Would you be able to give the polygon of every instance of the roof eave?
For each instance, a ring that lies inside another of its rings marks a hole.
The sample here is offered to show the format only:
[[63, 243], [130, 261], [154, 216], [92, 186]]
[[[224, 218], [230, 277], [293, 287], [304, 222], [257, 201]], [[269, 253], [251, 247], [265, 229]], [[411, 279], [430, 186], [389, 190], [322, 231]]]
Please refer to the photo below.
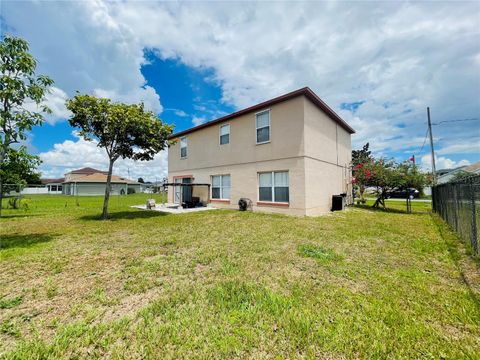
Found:
[[265, 107], [285, 101], [303, 95], [309, 99], [332, 119], [336, 122], [352, 135], [356, 131], [351, 127], [333, 110], [324, 102], [308, 87], [305, 87], [294, 91], [249, 107], [225, 116], [179, 132], [169, 136], [168, 139], [172, 140], [207, 127], [229, 120]]

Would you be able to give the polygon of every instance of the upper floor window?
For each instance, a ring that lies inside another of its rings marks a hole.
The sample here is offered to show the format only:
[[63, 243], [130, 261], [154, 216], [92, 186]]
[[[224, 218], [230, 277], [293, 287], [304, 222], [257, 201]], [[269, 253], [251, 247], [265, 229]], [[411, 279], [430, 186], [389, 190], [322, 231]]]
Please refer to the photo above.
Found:
[[269, 142], [270, 140], [270, 110], [267, 110], [256, 114], [256, 142], [257, 144]]
[[289, 176], [288, 171], [280, 171], [278, 172], [271, 172], [259, 173], [259, 201], [278, 202], [289, 203]]
[[182, 137], [180, 140], [180, 152], [181, 158], [186, 158], [187, 156], [187, 137]]
[[217, 176], [212, 176], [212, 199], [220, 199], [229, 200], [230, 198], [230, 175], [215, 175]]
[[229, 124], [225, 124], [225, 125], [220, 126], [220, 145], [229, 144], [230, 130], [230, 126]]

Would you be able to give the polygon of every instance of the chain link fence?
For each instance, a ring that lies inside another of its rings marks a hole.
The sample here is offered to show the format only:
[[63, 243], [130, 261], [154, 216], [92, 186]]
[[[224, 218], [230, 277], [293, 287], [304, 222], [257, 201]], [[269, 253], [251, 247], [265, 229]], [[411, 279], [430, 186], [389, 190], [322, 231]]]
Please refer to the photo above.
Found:
[[433, 210], [441, 216], [459, 235], [464, 241], [470, 244], [475, 255], [479, 255], [478, 242], [478, 234], [480, 230], [480, 175], [475, 175], [464, 179], [449, 183], [439, 185], [432, 187], [432, 192]]

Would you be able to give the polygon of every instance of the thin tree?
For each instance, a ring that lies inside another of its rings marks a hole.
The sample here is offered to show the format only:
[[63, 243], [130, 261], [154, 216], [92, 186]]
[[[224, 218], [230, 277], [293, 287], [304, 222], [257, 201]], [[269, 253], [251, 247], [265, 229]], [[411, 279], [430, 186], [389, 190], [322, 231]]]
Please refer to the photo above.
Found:
[[[35, 75], [37, 63], [33, 56], [29, 53], [29, 47], [27, 42], [19, 37], [4, 36], [0, 42], [0, 157], [0, 168], [4, 163], [12, 145], [26, 139], [26, 133], [31, 130], [33, 126], [42, 124], [44, 120], [43, 113], [51, 113], [50, 109], [42, 103], [45, 95], [54, 81], [46, 75]], [[0, 217], [1, 213], [3, 180], [0, 173]], [[39, 111], [32, 111], [32, 105], [36, 106]]]
[[93, 97], [95, 96], [78, 94], [67, 101], [66, 106], [73, 114], [69, 121], [70, 125], [79, 129], [79, 133], [86, 141], [96, 141], [98, 147], [104, 148], [109, 159], [109, 166], [102, 215], [102, 219], [107, 219], [108, 205], [111, 188], [111, 180], [114, 163], [120, 158], [127, 158], [146, 161], [152, 160], [155, 155], [168, 146], [168, 137], [172, 132], [173, 126], [163, 124], [159, 118], [151, 111], [146, 111], [143, 104], [133, 104], [113, 103], [110, 99]]

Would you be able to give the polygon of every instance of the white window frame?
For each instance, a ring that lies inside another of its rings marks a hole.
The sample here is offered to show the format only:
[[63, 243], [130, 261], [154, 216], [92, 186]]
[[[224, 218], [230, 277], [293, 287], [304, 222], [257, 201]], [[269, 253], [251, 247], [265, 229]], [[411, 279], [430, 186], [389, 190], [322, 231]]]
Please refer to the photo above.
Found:
[[[180, 158], [182, 159], [186, 159], [188, 156], [188, 138], [185, 136], [180, 138]], [[185, 144], [186, 154], [185, 156], [182, 156], [182, 148], [183, 150], [182, 144], [182, 140], [185, 140]]]
[[[230, 124], [228, 123], [219, 126], [219, 145], [226, 145], [230, 144]], [[222, 133], [221, 135], [221, 130], [223, 127], [227, 127], [228, 125], [228, 139], [229, 139], [227, 143], [223, 144], [221, 143], [221, 139]]]
[[[230, 177], [230, 196], [231, 198], [231, 175], [229, 174], [219, 174], [217, 175], [212, 175], [211, 178], [211, 185], [212, 183], [211, 190], [211, 199], [214, 200], [226, 200], [230, 201], [230, 198], [225, 198], [224, 199], [223, 192], [224, 187], [223, 184], [223, 177], [226, 176]], [[214, 198], [213, 195], [213, 187], [214, 189], [213, 182], [213, 178], [215, 177], [219, 177], [220, 179], [220, 188], [219, 186], [220, 192], [220, 198]]]
[[[271, 113], [270, 109], [266, 109], [259, 112], [255, 113], [255, 135], [256, 143], [257, 145], [269, 143], [270, 142], [272, 137], [271, 120]], [[269, 129], [269, 138], [267, 141], [259, 142], [258, 141], [258, 129], [262, 129], [265, 128], [268, 127]], [[263, 113], [268, 113], [268, 125], [269, 126], [257, 127], [257, 119], [258, 115], [265, 114]]]
[[[289, 171], [287, 170], [278, 170], [274, 171], [266, 171], [258, 172], [257, 175], [257, 201], [262, 203], [268, 203], [289, 204], [290, 202], [290, 180]], [[286, 172], [288, 177], [288, 194], [289, 200], [288, 202], [280, 201], [276, 201], [275, 198], [275, 173], [283, 173]], [[271, 187], [272, 195], [272, 199], [271, 201], [265, 200], [260, 200], [260, 174], [271, 174], [272, 178], [272, 183]]]

